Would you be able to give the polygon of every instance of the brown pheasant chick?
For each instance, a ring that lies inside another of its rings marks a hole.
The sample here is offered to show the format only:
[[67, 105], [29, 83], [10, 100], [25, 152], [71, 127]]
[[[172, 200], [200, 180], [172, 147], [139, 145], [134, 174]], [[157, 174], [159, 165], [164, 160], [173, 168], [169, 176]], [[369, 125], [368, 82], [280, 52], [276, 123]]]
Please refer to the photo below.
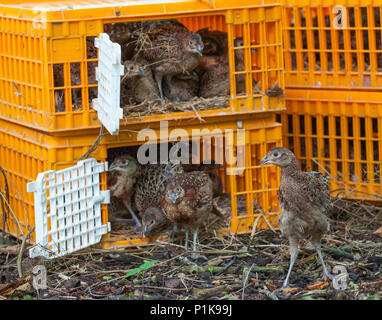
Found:
[[168, 180], [162, 199], [161, 204], [168, 219], [174, 222], [179, 227], [185, 229], [185, 249], [188, 250], [188, 246], [189, 230], [193, 230], [193, 241], [194, 239], [193, 251], [196, 252], [197, 235], [199, 226], [207, 219], [213, 208], [212, 199], [213, 201], [213, 189], [211, 180], [208, 174], [204, 172], [188, 172], [184, 173], [178, 174]]
[[142, 170], [136, 159], [129, 155], [122, 155], [115, 158], [109, 168], [108, 183], [108, 188], [109, 188], [111, 197], [121, 198], [125, 206], [132, 216], [136, 223], [137, 230], [142, 227], [141, 223], [131, 207], [131, 199], [134, 192], [134, 188], [137, 178], [141, 173]]
[[144, 166], [142, 174], [137, 180], [135, 190], [134, 199], [134, 203], [142, 219], [143, 229], [143, 236], [145, 237], [150, 235], [154, 231], [160, 229], [169, 222], [161, 207], [161, 198], [167, 181], [177, 173], [183, 173], [182, 165], [169, 163], [170, 164], [148, 164]]
[[148, 207], [142, 215], [142, 235], [144, 238], [151, 235], [152, 234], [156, 231], [158, 231], [164, 228], [169, 222], [169, 221], [163, 212], [162, 209], [157, 206], [156, 207], [150, 206], [152, 207]]
[[160, 94], [161, 100], [164, 101], [164, 97], [162, 83], [163, 78], [166, 80], [171, 92], [171, 78], [177, 75], [190, 72], [196, 68], [199, 63], [199, 59], [202, 54], [203, 48], [203, 43], [199, 34], [195, 34], [178, 25], [159, 25], [150, 29], [147, 34], [148, 39], [145, 39], [141, 45], [140, 55], [152, 65], [153, 74]]
[[[230, 81], [228, 52], [220, 56], [202, 56], [200, 65], [203, 68], [199, 68], [201, 73], [200, 78], [200, 88], [199, 95], [204, 98], [208, 98], [216, 96], [225, 96], [230, 95]], [[244, 71], [244, 49], [238, 49], [234, 51], [235, 63], [235, 71]], [[241, 74], [236, 76], [236, 94], [245, 92], [245, 76]], [[243, 47], [242, 38], [236, 38], [234, 41], [234, 47]]]
[[166, 82], [163, 85], [163, 89], [165, 97], [172, 101], [176, 102], [183, 101], [187, 101], [193, 98], [198, 95], [199, 87], [199, 78], [197, 74], [193, 71], [189, 74], [180, 74], [173, 77], [171, 81], [171, 91]]
[[284, 282], [282, 289], [288, 286], [289, 277], [298, 254], [298, 243], [300, 239], [304, 239], [311, 238], [312, 243], [315, 247], [323, 268], [324, 277], [332, 278], [327, 269], [323, 259], [320, 247], [320, 243], [324, 234], [329, 231], [329, 221], [325, 214], [331, 206], [331, 200], [328, 179], [319, 172], [302, 172], [293, 153], [286, 148], [276, 147], [269, 151], [267, 155], [261, 160], [260, 166], [271, 164], [275, 165], [281, 168], [281, 178], [278, 196], [282, 214], [280, 218], [280, 228], [283, 235], [288, 238], [291, 252], [290, 257], [290, 265], [287, 276]]
[[159, 93], [156, 85], [154, 81], [152, 76], [152, 72], [146, 61], [142, 59], [138, 59], [134, 61], [129, 60], [124, 63], [125, 69], [125, 74], [122, 79], [123, 87], [122, 94], [126, 96], [129, 103], [141, 103], [145, 101], [153, 101], [159, 99]]
[[116, 42], [122, 46], [123, 46], [129, 42], [131, 36], [131, 32], [129, 28], [128, 23], [116, 23], [112, 25], [112, 30], [110, 34], [110, 39], [111, 41]]
[[209, 28], [204, 28], [197, 31], [197, 33], [201, 36], [204, 46], [203, 53], [203, 57], [204, 55], [211, 56], [220, 56], [228, 53], [228, 37], [227, 33], [219, 30], [209, 30]]
[[213, 196], [214, 198], [219, 196], [223, 194], [223, 182], [221, 176], [215, 170], [223, 168], [223, 165], [214, 162], [210, 164], [201, 164], [199, 170], [208, 173], [209, 176], [211, 180], [213, 188]]

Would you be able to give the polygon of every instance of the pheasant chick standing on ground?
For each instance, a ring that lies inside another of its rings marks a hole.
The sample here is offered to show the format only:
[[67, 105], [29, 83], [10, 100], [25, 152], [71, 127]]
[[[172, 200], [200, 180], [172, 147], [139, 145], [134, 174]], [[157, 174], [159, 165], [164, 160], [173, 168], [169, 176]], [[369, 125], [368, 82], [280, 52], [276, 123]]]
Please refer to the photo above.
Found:
[[161, 199], [167, 180], [174, 176], [175, 174], [184, 172], [183, 171], [182, 165], [169, 163], [170, 164], [149, 164], [145, 165], [142, 175], [138, 178], [136, 185], [136, 190], [134, 196], [134, 203], [142, 218], [143, 232], [143, 237], [150, 235], [155, 230], [159, 229], [169, 222], [160, 205]]
[[185, 249], [188, 250], [188, 245], [189, 231], [193, 230], [193, 257], [198, 257], [195, 253], [196, 249], [198, 230], [199, 226], [207, 219], [213, 208], [213, 188], [211, 179], [207, 173], [198, 171], [196, 172], [188, 172], [177, 174], [167, 182], [162, 199], [161, 204], [168, 219], [172, 221], [181, 228], [185, 229]]
[[328, 180], [325, 176], [318, 172], [305, 172], [301, 171], [298, 163], [293, 153], [286, 148], [276, 147], [269, 151], [265, 157], [261, 160], [260, 166], [271, 164], [275, 165], [281, 168], [281, 178], [278, 196], [282, 214], [280, 218], [280, 229], [283, 235], [288, 238], [290, 247], [290, 264], [287, 276], [283, 284], [282, 289], [288, 286], [290, 274], [298, 254], [298, 243], [300, 239], [311, 238], [311, 242], [315, 247], [323, 268], [324, 277], [333, 278], [329, 273], [323, 259], [320, 247], [320, 243], [324, 234], [329, 231], [329, 221], [325, 214], [331, 206], [331, 200]]

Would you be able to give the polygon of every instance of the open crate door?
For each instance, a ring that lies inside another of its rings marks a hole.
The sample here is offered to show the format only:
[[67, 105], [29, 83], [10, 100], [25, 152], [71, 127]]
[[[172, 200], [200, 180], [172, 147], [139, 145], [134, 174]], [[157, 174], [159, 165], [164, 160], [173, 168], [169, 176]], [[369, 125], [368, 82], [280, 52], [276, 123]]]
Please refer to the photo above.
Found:
[[123, 117], [123, 111], [120, 107], [120, 85], [121, 77], [124, 73], [124, 67], [121, 63], [121, 48], [119, 44], [112, 42], [106, 33], [101, 33], [98, 38], [95, 39], [95, 45], [99, 50], [99, 59], [98, 66], [96, 69], [96, 79], [98, 82], [98, 97], [93, 100], [93, 107], [98, 113], [98, 118], [109, 132], [112, 135], [119, 135], [119, 122]]
[[42, 256], [48, 259], [56, 258], [87, 247], [100, 242], [102, 236], [110, 231], [110, 223], [102, 224], [101, 207], [102, 203], [106, 204], [110, 202], [110, 191], [100, 191], [100, 173], [107, 171], [107, 162], [99, 163], [94, 158], [80, 161], [74, 166], [58, 171], [52, 170], [40, 173], [35, 181], [27, 184], [27, 192], [34, 192], [36, 244], [29, 252], [31, 258]]

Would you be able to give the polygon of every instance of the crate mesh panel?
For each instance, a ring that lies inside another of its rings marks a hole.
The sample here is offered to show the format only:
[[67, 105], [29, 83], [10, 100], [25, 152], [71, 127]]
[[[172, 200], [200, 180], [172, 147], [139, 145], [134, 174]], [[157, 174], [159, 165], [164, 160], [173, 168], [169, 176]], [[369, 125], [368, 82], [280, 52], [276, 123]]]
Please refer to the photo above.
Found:
[[109, 191], [100, 191], [100, 174], [107, 169], [107, 163], [99, 163], [94, 159], [81, 161], [75, 166], [57, 171], [52, 170], [40, 173], [35, 181], [27, 185], [27, 192], [34, 192], [36, 230], [36, 246], [30, 249], [30, 257], [42, 256], [46, 258], [55, 258], [87, 247], [99, 242], [102, 235], [108, 232], [110, 226], [102, 224], [101, 203], [109, 203]]

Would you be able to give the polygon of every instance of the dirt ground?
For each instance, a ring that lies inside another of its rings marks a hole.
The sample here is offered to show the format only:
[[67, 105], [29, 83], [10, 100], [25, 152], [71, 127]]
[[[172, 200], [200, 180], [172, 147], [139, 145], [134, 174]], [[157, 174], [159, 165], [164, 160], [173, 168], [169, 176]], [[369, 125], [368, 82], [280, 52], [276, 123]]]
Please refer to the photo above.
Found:
[[[115, 299], [119, 300], [142, 299], [167, 299], [190, 300], [194, 299], [235, 300], [268, 300], [298, 299], [307, 300], [349, 300], [382, 299], [382, 207], [352, 202], [338, 201], [335, 209], [330, 213], [331, 230], [322, 241], [324, 258], [329, 269], [345, 267], [349, 277], [342, 282], [337, 282], [341, 289], [336, 290], [331, 282], [321, 280], [322, 268], [317, 256], [309, 241], [301, 242], [298, 259], [293, 269], [290, 280], [291, 287], [281, 292], [274, 291], [281, 287], [289, 265], [289, 250], [287, 240], [281, 237], [280, 231], [262, 230], [256, 232], [252, 240], [249, 235], [233, 235], [218, 233], [208, 226], [200, 231], [199, 254], [208, 258], [207, 262], [203, 259], [192, 260], [183, 248], [183, 235], [179, 234], [173, 241], [167, 240], [158, 241], [146, 246], [126, 248], [117, 250], [91, 249], [51, 261], [28, 258], [28, 244], [25, 249], [22, 261], [23, 278], [18, 278], [17, 257], [20, 243], [8, 240], [0, 246], [0, 299], [20, 300], [37, 299]], [[38, 292], [33, 289], [31, 271], [36, 264], [44, 264], [47, 270], [47, 289]]]

